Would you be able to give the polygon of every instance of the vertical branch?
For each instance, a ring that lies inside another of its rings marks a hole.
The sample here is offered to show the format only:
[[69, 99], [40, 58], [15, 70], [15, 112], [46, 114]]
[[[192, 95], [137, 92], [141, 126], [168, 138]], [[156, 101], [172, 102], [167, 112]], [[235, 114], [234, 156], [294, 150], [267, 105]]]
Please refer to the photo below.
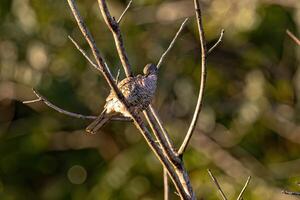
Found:
[[118, 53], [119, 56], [126, 75], [128, 77], [132, 76], [132, 72], [128, 57], [126, 53], [122, 37], [118, 22], [113, 18], [111, 16], [109, 11], [105, 0], [98, 0], [99, 7], [106, 24], [109, 28], [113, 35], [113, 36]]
[[204, 92], [206, 80], [206, 43], [203, 28], [201, 12], [200, 5], [198, 1], [199, 0], [194, 0], [194, 3], [197, 21], [199, 35], [201, 50], [201, 74], [200, 89], [199, 93], [196, 107], [193, 116], [192, 121], [190, 125], [187, 133], [184, 139], [182, 144], [179, 149], [178, 154], [182, 156], [182, 155], [186, 149], [194, 131], [196, 124], [197, 121], [202, 107], [203, 99]]
[[163, 172], [164, 186], [164, 200], [169, 200], [169, 187], [168, 174], [166, 169], [164, 168], [163, 167]]

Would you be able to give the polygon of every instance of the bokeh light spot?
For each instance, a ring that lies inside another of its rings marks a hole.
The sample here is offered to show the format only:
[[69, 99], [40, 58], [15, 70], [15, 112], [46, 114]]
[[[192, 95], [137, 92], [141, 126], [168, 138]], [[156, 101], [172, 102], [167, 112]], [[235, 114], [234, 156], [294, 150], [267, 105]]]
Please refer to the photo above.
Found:
[[80, 184], [84, 183], [87, 177], [87, 173], [84, 167], [83, 167], [79, 165], [75, 165], [71, 167], [68, 171], [67, 175], [70, 182], [74, 184]]

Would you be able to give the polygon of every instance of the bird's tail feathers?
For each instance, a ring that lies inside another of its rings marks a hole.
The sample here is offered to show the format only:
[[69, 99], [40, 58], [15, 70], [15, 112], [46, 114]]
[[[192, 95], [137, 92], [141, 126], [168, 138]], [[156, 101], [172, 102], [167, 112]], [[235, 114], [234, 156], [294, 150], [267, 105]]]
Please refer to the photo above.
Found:
[[87, 133], [92, 134], [96, 134], [101, 127], [113, 117], [113, 115], [109, 114], [106, 113], [106, 110], [104, 110], [91, 124], [87, 126], [86, 131]]

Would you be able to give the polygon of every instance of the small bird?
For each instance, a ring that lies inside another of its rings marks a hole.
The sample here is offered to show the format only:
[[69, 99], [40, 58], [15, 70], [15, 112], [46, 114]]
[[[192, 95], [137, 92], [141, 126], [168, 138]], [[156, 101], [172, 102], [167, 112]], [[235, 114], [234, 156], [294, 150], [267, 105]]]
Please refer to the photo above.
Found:
[[[151, 102], [155, 92], [157, 83], [157, 75], [158, 71], [157, 67], [153, 64], [147, 64], [143, 70], [143, 75], [138, 75], [134, 77], [128, 77], [119, 82], [117, 86], [122, 93], [126, 99], [130, 107], [133, 108], [136, 113], [140, 112], [147, 108]], [[102, 112], [86, 129], [87, 132], [91, 134], [95, 134], [101, 127], [113, 117], [120, 114], [126, 117], [131, 117], [130, 113], [126, 109], [124, 105], [120, 102], [112, 90], [106, 99], [106, 103]]]

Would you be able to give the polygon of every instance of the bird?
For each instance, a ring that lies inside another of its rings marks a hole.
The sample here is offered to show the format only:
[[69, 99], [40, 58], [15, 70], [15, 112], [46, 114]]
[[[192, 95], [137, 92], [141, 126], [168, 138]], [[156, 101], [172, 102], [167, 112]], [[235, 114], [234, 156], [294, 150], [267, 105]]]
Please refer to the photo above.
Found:
[[[152, 100], [156, 89], [157, 83], [157, 78], [158, 70], [156, 65], [150, 63], [145, 66], [143, 70], [143, 75], [140, 74], [136, 76], [126, 78], [120, 81], [117, 85], [118, 88], [124, 96], [128, 103], [130, 108], [132, 108], [134, 112], [138, 113], [144, 110], [148, 107]], [[86, 127], [86, 132], [90, 134], [96, 134], [101, 127], [105, 124], [113, 117], [120, 114], [125, 117], [131, 117], [131, 115], [124, 106], [122, 102], [120, 102], [115, 93], [111, 89], [110, 93], [106, 99], [106, 103], [102, 112], [91, 124]]]

